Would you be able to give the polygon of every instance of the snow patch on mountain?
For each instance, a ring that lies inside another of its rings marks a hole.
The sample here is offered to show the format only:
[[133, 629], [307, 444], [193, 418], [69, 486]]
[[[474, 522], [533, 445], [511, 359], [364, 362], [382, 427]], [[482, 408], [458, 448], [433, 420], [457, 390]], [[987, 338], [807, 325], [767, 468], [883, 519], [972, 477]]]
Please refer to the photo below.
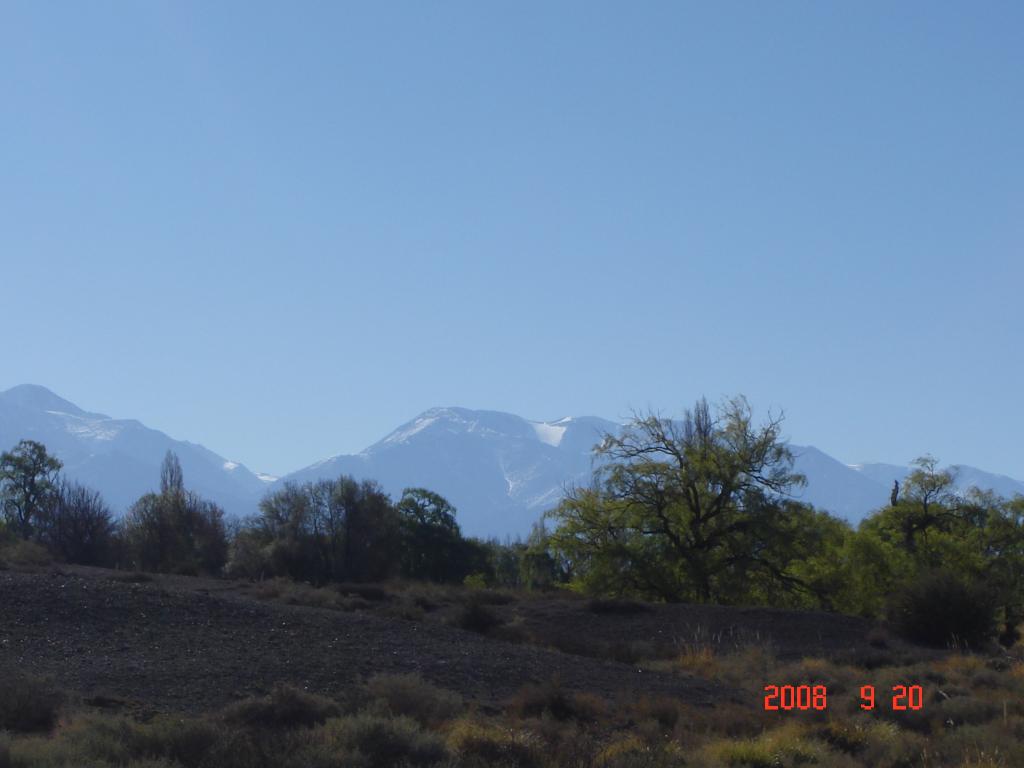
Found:
[[418, 418], [408, 425], [403, 426], [386, 437], [381, 442], [387, 444], [398, 444], [407, 442], [420, 432], [428, 428], [434, 424], [439, 420], [439, 416], [433, 415], [429, 416], [425, 415]]
[[111, 441], [117, 438], [123, 430], [123, 425], [116, 421], [107, 417], [99, 417], [82, 415], [51, 410], [47, 410], [45, 413], [59, 418], [63, 422], [67, 432], [80, 438], [104, 441]]
[[559, 447], [567, 428], [566, 424], [568, 420], [564, 419], [557, 422], [531, 422], [534, 431], [541, 442], [556, 448]]

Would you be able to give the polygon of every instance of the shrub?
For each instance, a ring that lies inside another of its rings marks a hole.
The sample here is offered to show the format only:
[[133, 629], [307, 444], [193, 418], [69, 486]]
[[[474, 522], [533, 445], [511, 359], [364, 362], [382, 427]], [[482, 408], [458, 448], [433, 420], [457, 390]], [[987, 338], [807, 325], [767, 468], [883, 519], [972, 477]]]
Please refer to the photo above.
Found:
[[713, 677], [716, 669], [716, 660], [714, 650], [710, 645], [685, 646], [674, 661], [674, 666], [688, 672], [706, 677]]
[[473, 589], [485, 589], [487, 586], [487, 580], [485, 575], [481, 573], [474, 573], [466, 576], [463, 580], [463, 585], [468, 588]]
[[136, 756], [145, 757], [165, 758], [183, 766], [201, 766], [219, 762], [212, 759], [217, 747], [224, 741], [224, 735], [221, 729], [213, 723], [199, 720], [164, 717], [136, 729], [130, 742], [132, 751]]
[[335, 609], [341, 606], [343, 601], [337, 593], [328, 589], [318, 588], [302, 583], [286, 583], [278, 597], [285, 603], [291, 605], [298, 605], [307, 607]]
[[981, 585], [963, 582], [953, 574], [945, 571], [933, 571], [923, 575], [894, 595], [888, 608], [889, 618], [902, 634], [911, 640], [933, 646], [978, 647], [995, 634], [995, 609], [993, 597]]
[[56, 724], [63, 701], [63, 695], [48, 682], [41, 679], [14, 674], [10, 676], [0, 684], [3, 694], [0, 698], [0, 731], [8, 731], [24, 733], [50, 731]]
[[335, 586], [337, 590], [341, 595], [354, 595], [371, 602], [383, 602], [391, 599], [392, 595], [385, 589], [379, 586], [366, 584], [342, 583]]
[[831, 755], [823, 745], [805, 737], [799, 727], [783, 726], [754, 739], [731, 741], [721, 741], [708, 745], [704, 750], [704, 754], [716, 762], [729, 766], [748, 768], [787, 768], [811, 764], [838, 766], [851, 763], [837, 755]]
[[506, 766], [510, 768], [538, 768], [545, 764], [543, 749], [537, 738], [525, 733], [520, 733], [494, 726], [464, 720], [455, 724], [448, 734], [448, 744], [450, 748], [460, 760], [460, 765], [477, 766], [488, 768], [495, 766]]
[[949, 698], [941, 702], [935, 707], [935, 713], [947, 726], [978, 725], [986, 723], [997, 717], [1000, 711], [995, 704], [968, 696]]
[[34, 568], [49, 565], [53, 560], [49, 552], [42, 546], [34, 542], [20, 539], [0, 547], [0, 559], [6, 566], [18, 568]]
[[457, 612], [453, 621], [454, 625], [462, 629], [483, 634], [505, 623], [503, 619], [481, 602], [475, 599], [470, 599]]
[[928, 744], [920, 734], [902, 731], [892, 722], [876, 722], [865, 727], [867, 740], [862, 752], [858, 753], [858, 758], [863, 765], [873, 768], [915, 768], [922, 765], [921, 760]]
[[336, 702], [324, 697], [308, 693], [291, 686], [278, 684], [268, 697], [248, 699], [237, 703], [224, 710], [224, 718], [228, 723], [253, 728], [288, 729], [310, 727], [324, 723], [329, 718], [338, 716], [341, 710]]
[[76, 756], [78, 764], [107, 764], [122, 765], [127, 763], [132, 759], [137, 727], [127, 720], [92, 716], [88, 716], [75, 720], [60, 732], [61, 740], [67, 751]]
[[860, 723], [829, 721], [816, 733], [817, 737], [828, 744], [833, 748], [844, 753], [854, 755], [863, 751], [867, 746], [869, 739], [868, 734]]
[[520, 689], [509, 702], [508, 711], [515, 716], [522, 718], [537, 718], [547, 715], [559, 721], [571, 720], [592, 721], [605, 712], [604, 700], [595, 696], [570, 692], [565, 689], [556, 677], [544, 684], [529, 684]]
[[679, 701], [667, 696], [657, 696], [653, 697], [644, 695], [637, 699], [630, 700], [626, 705], [631, 717], [641, 721], [646, 720], [652, 720], [658, 723], [662, 728], [670, 730], [674, 728], [682, 714]]
[[463, 704], [462, 698], [456, 693], [439, 688], [425, 681], [417, 675], [378, 675], [370, 679], [366, 687], [370, 696], [385, 705], [391, 714], [410, 717], [425, 726], [439, 723], [450, 719], [461, 711]]
[[660, 766], [679, 765], [685, 764], [673, 748], [666, 749], [656, 749], [635, 735], [631, 735], [613, 742], [604, 747], [596, 756], [595, 763], [600, 768], [660, 768]]
[[[353, 717], [331, 721], [327, 727], [327, 739], [329, 744], [351, 754], [356, 753], [363, 758], [368, 768], [390, 768], [401, 765], [418, 766], [434, 765], [448, 757], [440, 736], [422, 730], [414, 720], [405, 717], [387, 718], [364, 713]], [[352, 760], [356, 765], [361, 763], [357, 760]]]

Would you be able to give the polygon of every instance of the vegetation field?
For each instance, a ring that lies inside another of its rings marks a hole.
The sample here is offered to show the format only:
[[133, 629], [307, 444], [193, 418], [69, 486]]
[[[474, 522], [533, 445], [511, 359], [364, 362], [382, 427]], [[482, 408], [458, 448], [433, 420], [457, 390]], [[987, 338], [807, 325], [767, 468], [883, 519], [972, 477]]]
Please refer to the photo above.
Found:
[[[278, 580], [259, 583], [11, 562], [0, 573], [0, 766], [766, 766], [1014, 766], [1024, 764], [1024, 658], [1019, 647], [966, 652], [920, 648], [898, 640], [874, 622], [814, 611], [661, 604], [402, 582], [314, 588]], [[769, 684], [827, 686], [826, 709], [764, 711], [764, 687]], [[893, 711], [892, 687], [920, 684], [923, 694], [920, 710]], [[873, 711], [862, 710], [861, 688], [870, 685], [878, 692]]]
[[164, 766], [169, 768], [295, 766], [433, 766], [786, 768], [805, 765], [923, 768], [1024, 765], [1024, 653], [1019, 632], [1024, 609], [1024, 497], [1005, 499], [980, 489], [959, 490], [953, 471], [924, 456], [884, 506], [856, 526], [796, 500], [799, 477], [776, 418], [757, 426], [745, 401], [737, 398], [714, 411], [702, 400], [678, 422], [647, 415], [597, 446], [593, 483], [570, 490], [526, 541], [484, 541], [463, 536], [452, 504], [429, 489], [410, 488], [394, 501], [373, 482], [344, 476], [273, 490], [253, 518], [228, 520], [220, 508], [187, 489], [178, 458], [166, 455], [158, 486], [116, 519], [97, 493], [61, 477], [61, 464], [39, 443], [23, 439], [0, 463], [0, 766]]

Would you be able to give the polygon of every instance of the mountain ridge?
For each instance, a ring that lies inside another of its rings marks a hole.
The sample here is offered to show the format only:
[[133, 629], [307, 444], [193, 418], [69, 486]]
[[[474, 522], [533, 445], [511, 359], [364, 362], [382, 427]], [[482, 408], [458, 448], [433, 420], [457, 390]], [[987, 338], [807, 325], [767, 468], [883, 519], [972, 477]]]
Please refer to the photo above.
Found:
[[[459, 511], [459, 521], [467, 534], [483, 536], [525, 535], [542, 513], [559, 502], [568, 487], [589, 483], [594, 467], [593, 447], [604, 433], [618, 431], [623, 425], [599, 417], [575, 416], [536, 422], [507, 412], [450, 406], [430, 408], [388, 432], [385, 436], [356, 454], [338, 454], [279, 477], [251, 472], [243, 463], [230, 460], [199, 444], [174, 439], [133, 419], [117, 419], [84, 410], [47, 389], [30, 383], [0, 392], [0, 450], [7, 450], [22, 438], [40, 440], [64, 463], [67, 476], [99, 490], [116, 512], [124, 512], [139, 496], [157, 488], [160, 463], [168, 449], [178, 453], [188, 486], [237, 515], [255, 514], [261, 496], [288, 483], [331, 478], [344, 474], [377, 481], [394, 498], [406, 487], [425, 486], [447, 497]], [[893, 480], [903, 481], [911, 468], [883, 463], [846, 464], [815, 447], [792, 444], [795, 470], [808, 476], [808, 486], [794, 490], [795, 497], [853, 522], [887, 503]], [[1024, 492], [1024, 482], [967, 466], [959, 466], [959, 485], [991, 488], [1005, 497]]]

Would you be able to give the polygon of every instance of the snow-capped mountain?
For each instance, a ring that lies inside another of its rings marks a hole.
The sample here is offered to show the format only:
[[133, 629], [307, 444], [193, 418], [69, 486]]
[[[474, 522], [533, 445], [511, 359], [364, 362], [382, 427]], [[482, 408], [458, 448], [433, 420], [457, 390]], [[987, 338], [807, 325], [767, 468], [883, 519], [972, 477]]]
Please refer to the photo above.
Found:
[[[434, 408], [411, 420], [359, 454], [340, 455], [285, 476], [279, 482], [314, 480], [348, 474], [360, 479], [375, 479], [394, 497], [407, 487], [424, 486], [441, 493], [457, 507], [462, 528], [471, 535], [524, 535], [543, 512], [558, 503], [567, 487], [589, 481], [593, 468], [593, 448], [603, 434], [620, 430], [620, 424], [595, 417], [573, 417], [550, 422], [531, 421], [506, 413], [455, 408]], [[910, 468], [878, 464], [848, 465], [811, 446], [791, 445], [795, 458], [795, 470], [808, 477], [807, 485], [794, 491], [797, 498], [855, 523], [888, 503], [893, 479], [904, 479]], [[958, 467], [958, 485], [965, 490], [972, 485], [992, 489], [1007, 497], [1024, 493], [1024, 483], [968, 467]]]
[[180, 458], [187, 486], [223, 506], [228, 513], [245, 514], [255, 511], [256, 501], [268, 486], [242, 465], [228, 460], [197, 444], [175, 440], [134, 420], [123, 420], [85, 411], [43, 387], [32, 385], [21, 385], [0, 393], [0, 450], [8, 450], [22, 439], [32, 439], [42, 443], [63, 462], [66, 476], [100, 491], [113, 510], [123, 512], [140, 496], [158, 487], [160, 466], [167, 451], [172, 449]]
[[526, 534], [543, 512], [559, 502], [567, 486], [588, 480], [592, 467], [592, 448], [604, 432], [619, 428], [615, 423], [592, 417], [565, 418], [550, 422], [535, 422], [507, 413], [451, 408], [430, 409], [357, 455], [339, 455], [282, 478], [282, 482], [311, 480], [346, 475], [377, 480], [391, 496], [398, 496], [405, 487], [427, 487], [450, 499], [459, 510], [459, 520], [465, 532], [474, 535]]
[[[395, 498], [407, 487], [425, 487], [444, 495], [457, 507], [459, 522], [466, 534], [480, 536], [526, 535], [543, 512], [556, 505], [568, 487], [589, 482], [593, 468], [593, 448], [603, 434], [621, 429], [615, 422], [593, 417], [572, 417], [551, 421], [532, 421], [507, 413], [459, 408], [433, 408], [404, 424], [359, 454], [336, 456], [280, 478], [254, 472], [197, 444], [173, 439], [134, 420], [121, 420], [85, 411], [43, 387], [24, 385], [0, 393], [0, 450], [7, 450], [24, 437], [42, 442], [63, 462], [66, 476], [99, 490], [114, 510], [121, 513], [142, 494], [157, 488], [161, 463], [167, 450], [173, 450], [181, 460], [187, 486], [239, 516], [257, 512], [259, 499], [285, 482], [335, 478], [343, 474], [377, 481]], [[893, 480], [903, 480], [910, 468], [883, 464], [846, 465], [812, 446], [793, 446], [795, 469], [808, 477], [808, 486], [795, 491], [798, 498], [854, 522], [888, 503]], [[959, 487], [977, 486], [1009, 497], [1024, 493], [1024, 482], [965, 466], [956, 468]]]

